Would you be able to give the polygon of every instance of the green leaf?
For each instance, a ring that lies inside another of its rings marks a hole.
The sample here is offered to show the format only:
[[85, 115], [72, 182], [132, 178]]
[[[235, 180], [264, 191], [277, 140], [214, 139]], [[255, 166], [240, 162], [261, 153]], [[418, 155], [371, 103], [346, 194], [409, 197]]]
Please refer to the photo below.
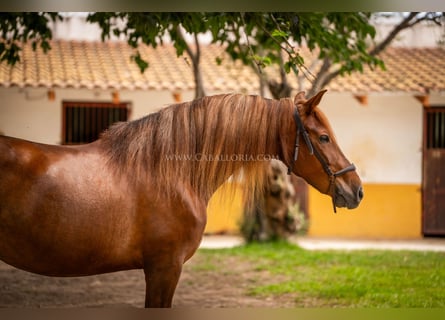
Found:
[[270, 66], [272, 62], [272, 61], [269, 56], [264, 57], [257, 55], [255, 55], [252, 57], [258, 66], [263, 67]]
[[291, 64], [293, 65], [291, 67], [295, 75], [298, 76], [299, 72], [299, 71], [296, 66], [295, 64]]
[[293, 58], [293, 62], [297, 65], [304, 65], [304, 59], [301, 55], [298, 54]]
[[45, 54], [46, 53], [51, 49], [51, 47], [48, 41], [42, 41], [42, 44], [41, 42], [40, 46]]
[[290, 73], [290, 71], [293, 66], [292, 62], [291, 61], [287, 61], [289, 62], [284, 63], [283, 67], [286, 73]]
[[281, 30], [276, 29], [274, 30], [273, 30], [271, 34], [273, 38], [274, 37], [278, 37], [287, 38], [288, 36], [289, 35], [285, 32]]
[[139, 51], [134, 55], [130, 57], [135, 61], [139, 68], [142, 74], [149, 66], [149, 64], [146, 60], [142, 59], [141, 55], [140, 55]]

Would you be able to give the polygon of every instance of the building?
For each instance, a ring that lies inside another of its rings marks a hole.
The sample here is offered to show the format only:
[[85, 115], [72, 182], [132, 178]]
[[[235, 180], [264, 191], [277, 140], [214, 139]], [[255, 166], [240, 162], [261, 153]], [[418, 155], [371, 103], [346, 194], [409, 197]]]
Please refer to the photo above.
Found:
[[[309, 235], [321, 237], [388, 238], [417, 238], [427, 235], [445, 235], [445, 176], [445, 73], [445, 49], [437, 46], [415, 48], [391, 47], [381, 55], [386, 65], [387, 71], [365, 69], [364, 73], [336, 79], [327, 87], [328, 91], [320, 105], [330, 120], [343, 151], [356, 166], [364, 183], [365, 197], [360, 207], [352, 211], [340, 209], [334, 215], [330, 199], [309, 187], [308, 197], [310, 222]], [[142, 46], [141, 53], [151, 63], [149, 68], [143, 75], [129, 58], [134, 51], [126, 43], [68, 40], [58, 40], [51, 42], [52, 50], [46, 55], [25, 45], [21, 63], [12, 69], [5, 64], [0, 65], [0, 129], [4, 134], [45, 143], [76, 143], [89, 137], [74, 134], [86, 129], [73, 125], [77, 116], [75, 109], [108, 110], [105, 119], [115, 112], [117, 120], [136, 119], [176, 101], [192, 100], [194, 89], [190, 63], [183, 57], [177, 57], [172, 45], [159, 46], [156, 50]], [[259, 81], [252, 70], [239, 64], [234, 64], [225, 56], [221, 47], [207, 44], [203, 49], [202, 70], [208, 95], [235, 91], [258, 95]], [[240, 195], [225, 206], [216, 201], [210, 204], [207, 232], [235, 232], [241, 215]], [[224, 59], [221, 67], [214, 63], [215, 57]], [[298, 89], [297, 79], [291, 79], [293, 86]]]

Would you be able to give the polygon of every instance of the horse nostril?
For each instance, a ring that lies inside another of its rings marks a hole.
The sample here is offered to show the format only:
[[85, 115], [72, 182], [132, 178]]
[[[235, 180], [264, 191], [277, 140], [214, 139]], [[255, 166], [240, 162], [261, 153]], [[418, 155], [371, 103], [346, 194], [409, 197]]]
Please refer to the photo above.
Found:
[[357, 194], [358, 200], [361, 201], [363, 199], [364, 195], [363, 188], [361, 187], [359, 187]]

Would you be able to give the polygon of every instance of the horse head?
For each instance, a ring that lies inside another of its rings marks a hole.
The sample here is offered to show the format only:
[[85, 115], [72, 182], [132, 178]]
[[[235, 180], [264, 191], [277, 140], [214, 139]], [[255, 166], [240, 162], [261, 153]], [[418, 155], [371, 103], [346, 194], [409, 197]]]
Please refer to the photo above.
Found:
[[288, 172], [292, 171], [297, 175], [303, 178], [320, 192], [331, 196], [335, 212], [337, 207], [346, 207], [349, 209], [356, 208], [359, 204], [363, 197], [363, 190], [361, 181], [355, 169], [355, 166], [347, 160], [337, 143], [335, 136], [329, 123], [326, 117], [321, 110], [317, 108], [326, 90], [322, 90], [310, 99], [306, 99], [304, 91], [296, 95], [294, 101], [295, 106], [294, 115], [296, 130], [296, 140], [293, 158]]

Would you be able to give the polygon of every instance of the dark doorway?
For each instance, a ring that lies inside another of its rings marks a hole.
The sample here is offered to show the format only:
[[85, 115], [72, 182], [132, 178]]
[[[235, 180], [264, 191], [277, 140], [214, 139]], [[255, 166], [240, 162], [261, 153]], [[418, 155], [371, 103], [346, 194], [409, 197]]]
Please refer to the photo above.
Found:
[[430, 107], [424, 107], [423, 126], [423, 148], [422, 193], [422, 231], [425, 236], [445, 236], [445, 106], [432, 106]]

